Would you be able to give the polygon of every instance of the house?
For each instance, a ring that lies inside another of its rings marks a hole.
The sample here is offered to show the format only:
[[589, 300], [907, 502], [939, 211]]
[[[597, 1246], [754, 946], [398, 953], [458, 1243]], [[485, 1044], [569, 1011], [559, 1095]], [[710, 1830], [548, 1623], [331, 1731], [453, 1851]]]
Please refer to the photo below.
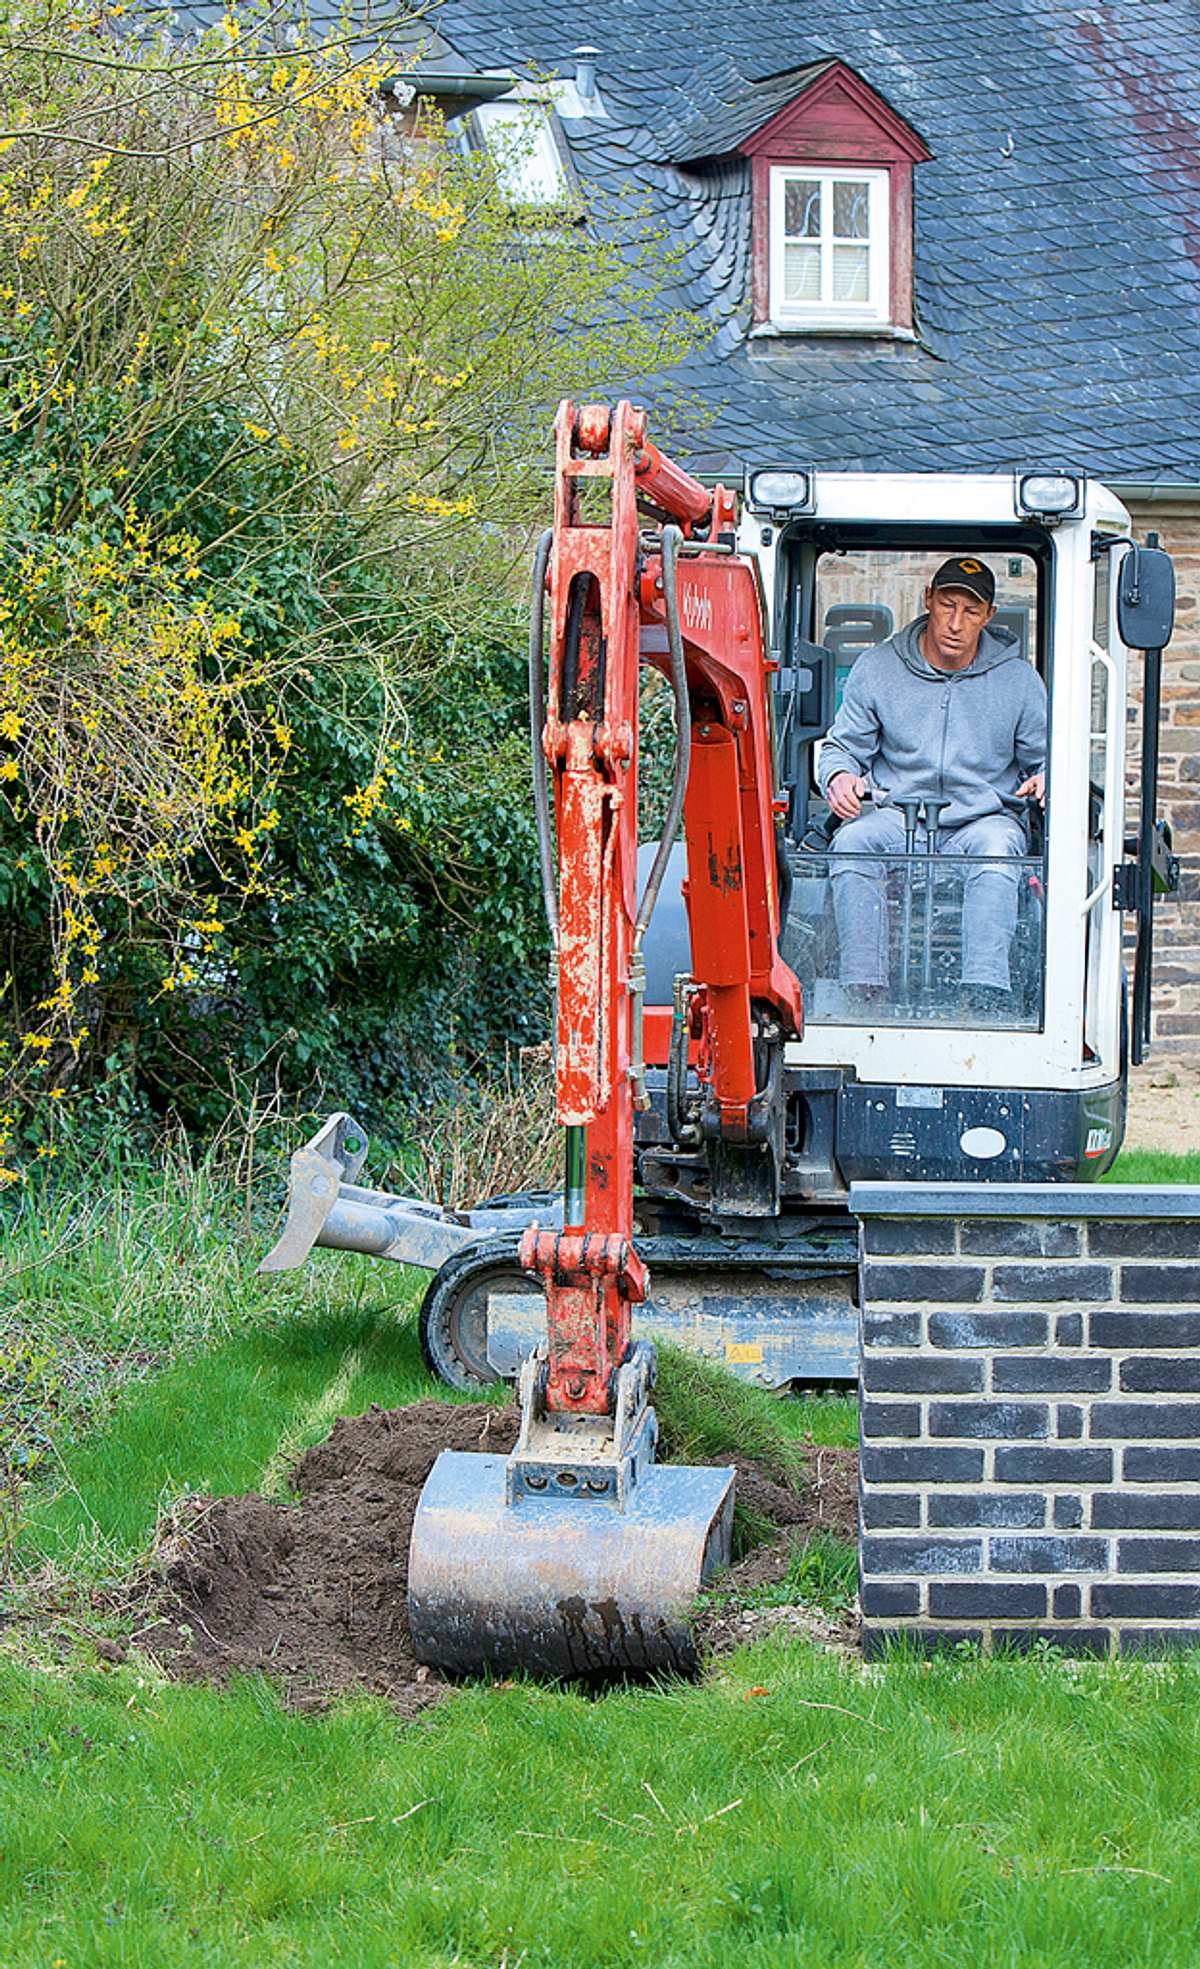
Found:
[[1200, 1048], [1200, 111], [1200, 20], [1189, 0], [790, 0], [747, 0], [703, 14], [669, 0], [649, 12], [602, 0], [582, 18], [533, 0], [443, 0], [426, 69], [517, 82], [468, 119], [472, 139], [493, 145], [523, 104], [537, 131], [517, 195], [552, 205], [572, 182], [583, 197], [632, 185], [682, 251], [678, 295], [714, 324], [710, 342], [679, 369], [642, 387], [646, 400], [700, 399], [709, 417], [691, 449], [694, 469], [739, 480], [746, 465], [783, 464], [923, 470], [1075, 467], [1101, 477], [1129, 504], [1139, 536], [1154, 527], [1177, 558], [1178, 626], [1166, 665], [1161, 790], [1185, 868], [1181, 899], [1160, 909], [1156, 1039], [1163, 1048]]

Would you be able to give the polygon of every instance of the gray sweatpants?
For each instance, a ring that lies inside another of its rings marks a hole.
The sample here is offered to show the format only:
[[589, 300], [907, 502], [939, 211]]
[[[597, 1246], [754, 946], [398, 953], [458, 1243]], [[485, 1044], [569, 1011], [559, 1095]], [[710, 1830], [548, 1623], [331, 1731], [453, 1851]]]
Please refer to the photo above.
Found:
[[[867, 808], [858, 818], [842, 825], [834, 836], [830, 872], [839, 943], [841, 983], [861, 987], [889, 985], [888, 923], [884, 867], [863, 862], [838, 865], [839, 857], [898, 854], [904, 852], [904, 821], [898, 807]], [[964, 875], [962, 914], [962, 983], [1010, 988], [1009, 951], [1017, 916], [1019, 868], [998, 866], [994, 861]], [[1004, 858], [1026, 853], [1025, 834], [1019, 822], [1008, 814], [995, 814], [938, 832], [939, 855]], [[918, 828], [917, 849], [925, 850], [925, 832]]]

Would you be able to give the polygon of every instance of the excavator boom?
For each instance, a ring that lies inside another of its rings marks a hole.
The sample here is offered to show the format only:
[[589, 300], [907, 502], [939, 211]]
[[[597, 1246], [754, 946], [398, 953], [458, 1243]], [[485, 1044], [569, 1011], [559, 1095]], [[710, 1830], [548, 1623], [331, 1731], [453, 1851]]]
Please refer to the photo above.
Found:
[[[655, 1463], [654, 1348], [632, 1340], [631, 1309], [645, 1298], [649, 1279], [633, 1238], [634, 1108], [647, 1105], [641, 1048], [642, 943], [678, 823], [685, 822], [693, 967], [683, 996], [719, 1181], [753, 1213], [777, 1208], [783, 1120], [772, 1063], [803, 1022], [798, 982], [780, 957], [772, 749], [761, 599], [753, 567], [733, 552], [734, 500], [721, 487], [711, 492], [648, 443], [643, 410], [562, 404], [557, 417], [555, 520], [535, 563], [530, 666], [542, 880], [557, 960], [556, 1090], [565, 1166], [562, 1226], [525, 1232], [520, 1261], [545, 1289], [548, 1337], [521, 1370], [521, 1436], [510, 1459], [442, 1452], [415, 1515], [409, 1574], [409, 1617], [418, 1656], [444, 1668], [571, 1674], [685, 1667], [694, 1659], [687, 1613], [702, 1582], [728, 1557], [734, 1473]], [[638, 700], [642, 656], [668, 673], [676, 698], [677, 758], [663, 836], [642, 896], [638, 895]], [[543, 613], [550, 623], [543, 709]]]

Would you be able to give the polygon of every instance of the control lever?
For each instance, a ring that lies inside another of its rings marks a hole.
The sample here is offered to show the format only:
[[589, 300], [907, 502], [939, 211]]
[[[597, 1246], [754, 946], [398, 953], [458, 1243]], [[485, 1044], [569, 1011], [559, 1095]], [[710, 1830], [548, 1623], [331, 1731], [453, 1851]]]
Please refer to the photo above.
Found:
[[911, 962], [913, 858], [916, 851], [918, 821], [922, 803], [919, 798], [903, 798], [895, 802], [902, 812], [904, 823], [904, 850], [907, 858], [905, 866], [901, 908], [901, 989], [902, 1003], [911, 1002]]
[[923, 927], [922, 974], [922, 991], [927, 997], [932, 987], [932, 950], [934, 883], [935, 877], [934, 860], [937, 850], [941, 816], [952, 803], [946, 799], [926, 799], [922, 804], [922, 819], [926, 833], [925, 849], [926, 865], [925, 909]]

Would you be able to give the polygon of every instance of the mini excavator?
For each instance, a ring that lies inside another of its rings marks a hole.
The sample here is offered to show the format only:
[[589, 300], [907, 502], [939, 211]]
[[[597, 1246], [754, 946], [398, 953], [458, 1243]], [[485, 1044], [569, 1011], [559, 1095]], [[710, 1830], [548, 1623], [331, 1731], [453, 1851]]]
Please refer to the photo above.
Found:
[[[653, 1335], [666, 1334], [774, 1387], [855, 1375], [857, 1234], [845, 1198], [854, 1177], [1062, 1181], [1100, 1174], [1120, 1147], [1127, 1066], [1148, 1044], [1154, 898], [1179, 883], [1168, 829], [1155, 818], [1159, 676], [1174, 606], [1170, 556], [1131, 541], [1128, 515], [1110, 492], [1077, 474], [953, 475], [755, 473], [740, 518], [732, 491], [696, 480], [649, 441], [644, 411], [626, 402], [558, 410], [554, 520], [535, 556], [530, 637], [531, 736], [542, 889], [556, 957], [556, 1087], [566, 1166], [561, 1194], [491, 1199], [460, 1215], [358, 1185], [367, 1137], [349, 1114], [335, 1114], [293, 1159], [288, 1221], [263, 1270], [292, 1269], [318, 1244], [423, 1265], [435, 1273], [421, 1316], [426, 1359], [454, 1387], [517, 1379], [522, 1423], [511, 1457], [443, 1451], [420, 1497], [409, 1560], [409, 1618], [418, 1655], [445, 1669], [579, 1676], [691, 1666], [690, 1603], [729, 1552], [734, 1472], [656, 1463]], [[855, 657], [915, 613], [933, 565], [953, 552], [986, 553], [1007, 582], [998, 619], [1046, 680], [1052, 705], [1047, 819], [1030, 814], [1008, 991], [983, 1010], [959, 986], [964, 886], [980, 863], [936, 852], [936, 823], [907, 825], [904, 854], [869, 858], [889, 941], [891, 990], [863, 1015], [841, 982], [831, 821], [816, 793], [815, 757]], [[643, 662], [669, 680], [677, 738], [659, 839], [638, 848], [639, 681]], [[1145, 651], [1142, 792], [1137, 835], [1124, 835], [1125, 703], [1130, 649]], [[1122, 911], [1137, 915], [1137, 956], [1130, 1004], [1122, 961]]]

